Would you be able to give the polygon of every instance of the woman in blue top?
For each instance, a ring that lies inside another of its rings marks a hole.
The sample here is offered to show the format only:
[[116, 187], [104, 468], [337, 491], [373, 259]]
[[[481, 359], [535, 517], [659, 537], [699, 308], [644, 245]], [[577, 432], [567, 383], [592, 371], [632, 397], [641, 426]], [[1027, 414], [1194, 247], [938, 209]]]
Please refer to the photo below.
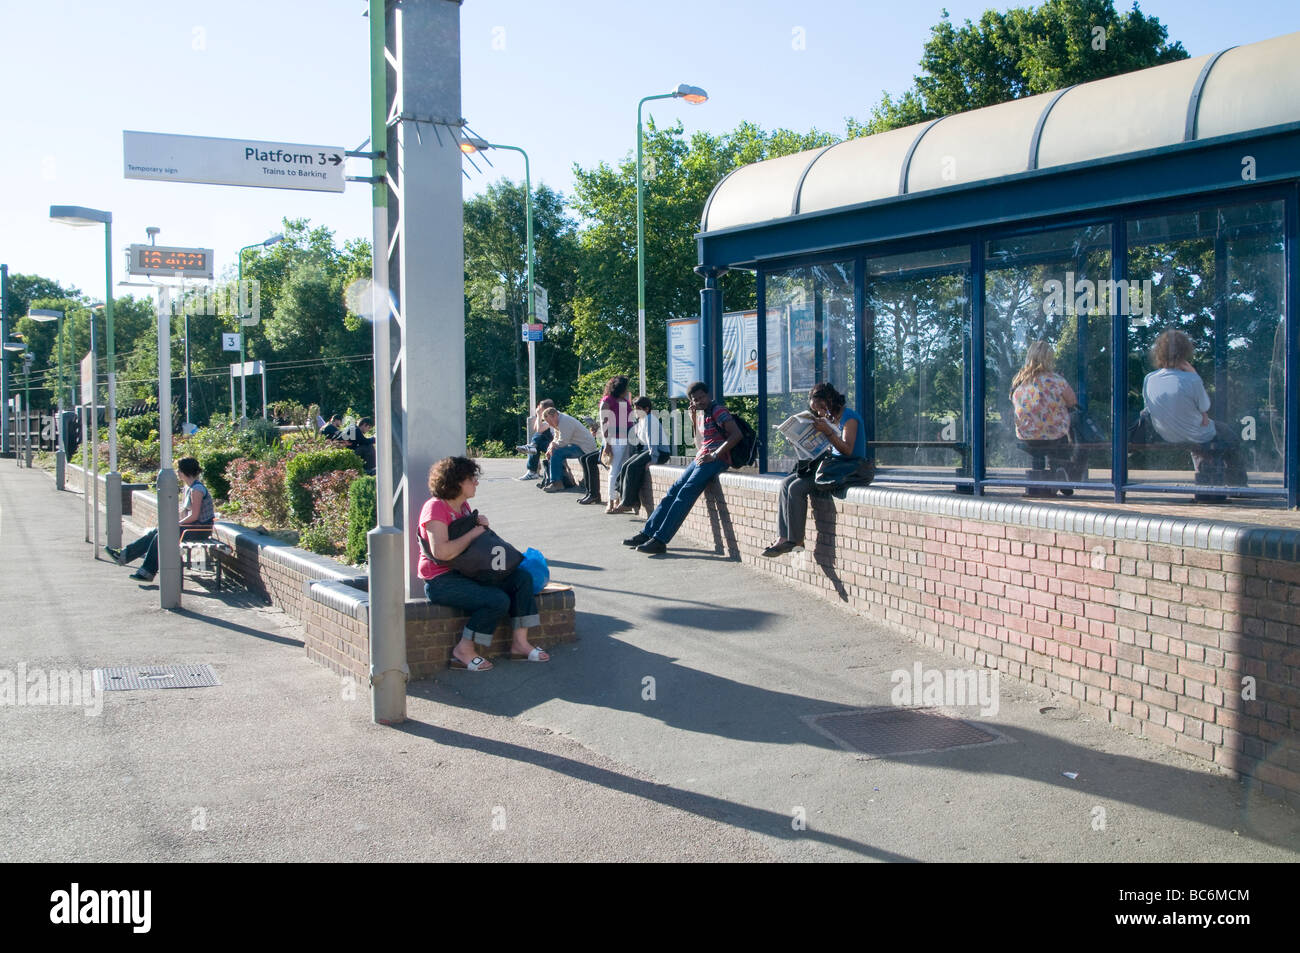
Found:
[[[866, 460], [866, 441], [865, 428], [860, 414], [846, 406], [846, 398], [827, 381], [813, 386], [809, 396], [809, 407], [816, 418], [812, 425], [827, 437], [831, 445], [829, 457], [837, 461], [852, 458], [861, 461], [858, 471], [851, 477], [855, 482], [870, 483], [873, 467]], [[816, 466], [804, 475], [793, 473], [782, 483], [778, 516], [779, 538], [761, 554], [765, 557], [777, 557], [804, 546], [808, 494], [816, 487]]]

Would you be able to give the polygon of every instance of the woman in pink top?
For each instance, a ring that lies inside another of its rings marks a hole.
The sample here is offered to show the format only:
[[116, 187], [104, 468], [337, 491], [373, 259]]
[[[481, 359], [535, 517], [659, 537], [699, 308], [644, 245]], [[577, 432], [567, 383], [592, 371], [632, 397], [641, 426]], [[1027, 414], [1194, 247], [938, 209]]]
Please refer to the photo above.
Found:
[[[628, 395], [629, 379], [622, 375], [616, 375], [607, 382], [599, 407], [601, 433], [605, 444], [611, 451], [606, 493], [607, 513], [629, 512], [630, 508], [621, 507], [616, 503], [615, 490], [621, 470], [629, 454], [632, 425], [632, 404]], [[597, 492], [592, 502], [599, 502], [599, 496]]]
[[447, 457], [431, 467], [428, 483], [433, 496], [422, 507], [417, 532], [422, 542], [417, 572], [424, 581], [429, 602], [465, 610], [470, 616], [459, 643], [453, 648], [451, 667], [483, 672], [494, 667], [477, 653], [475, 642], [487, 648], [502, 617], [509, 611], [514, 626], [510, 658], [538, 662], [549, 662], [549, 654], [527, 641], [528, 628], [539, 625], [531, 575], [519, 568], [498, 587], [477, 582], [444, 565], [458, 556], [489, 527], [487, 517], [479, 514], [475, 528], [453, 540], [449, 537], [449, 526], [455, 519], [472, 514], [468, 501], [475, 495], [481, 471], [473, 460], [463, 457]]

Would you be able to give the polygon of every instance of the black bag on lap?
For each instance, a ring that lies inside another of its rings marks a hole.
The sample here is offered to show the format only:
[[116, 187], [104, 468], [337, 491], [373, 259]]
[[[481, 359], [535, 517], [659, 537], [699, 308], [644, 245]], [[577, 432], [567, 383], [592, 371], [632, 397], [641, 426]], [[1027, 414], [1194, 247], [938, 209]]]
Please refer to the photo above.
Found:
[[[428, 557], [438, 565], [451, 569], [476, 582], [489, 585], [500, 585], [518, 568], [523, 559], [522, 554], [492, 530], [488, 528], [454, 559], [449, 561], [438, 560], [433, 557], [430, 545], [423, 536], [420, 541]], [[471, 514], [457, 518], [448, 525], [448, 538], [453, 540], [468, 533], [477, 525], [478, 514], [476, 509]]]
[[851, 485], [866, 485], [871, 483], [875, 474], [874, 462], [861, 457], [829, 455], [821, 459], [816, 469], [814, 481], [816, 488], [824, 490], [832, 490]]

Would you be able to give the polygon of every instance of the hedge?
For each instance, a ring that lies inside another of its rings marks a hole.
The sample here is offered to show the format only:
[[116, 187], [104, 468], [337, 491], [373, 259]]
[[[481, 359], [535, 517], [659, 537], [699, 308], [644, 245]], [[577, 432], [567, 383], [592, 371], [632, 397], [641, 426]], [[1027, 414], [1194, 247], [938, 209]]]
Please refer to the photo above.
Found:
[[313, 478], [332, 471], [353, 469], [364, 472], [364, 464], [359, 456], [349, 449], [333, 449], [303, 453], [290, 459], [286, 467], [286, 485], [293, 515], [300, 524], [305, 526], [313, 520], [313, 509], [311, 492], [307, 485]]
[[347, 560], [352, 564], [357, 565], [368, 562], [368, 548], [367, 533], [377, 525], [377, 500], [376, 481], [374, 476], [362, 476], [353, 481], [349, 488], [349, 526], [345, 552]]

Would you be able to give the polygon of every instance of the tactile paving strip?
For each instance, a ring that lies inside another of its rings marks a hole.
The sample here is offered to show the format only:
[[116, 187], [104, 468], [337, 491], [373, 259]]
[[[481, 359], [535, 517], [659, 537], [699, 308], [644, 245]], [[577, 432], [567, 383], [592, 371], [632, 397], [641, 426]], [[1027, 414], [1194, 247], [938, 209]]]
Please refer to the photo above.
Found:
[[102, 691], [121, 691], [149, 689], [215, 687], [221, 684], [211, 666], [204, 664], [184, 664], [180, 665], [140, 665], [95, 669], [95, 684]]
[[999, 732], [975, 725], [932, 709], [890, 707], [839, 712], [803, 717], [810, 726], [848, 751], [878, 757], [926, 753], [944, 750], [1002, 743], [1011, 740]]

